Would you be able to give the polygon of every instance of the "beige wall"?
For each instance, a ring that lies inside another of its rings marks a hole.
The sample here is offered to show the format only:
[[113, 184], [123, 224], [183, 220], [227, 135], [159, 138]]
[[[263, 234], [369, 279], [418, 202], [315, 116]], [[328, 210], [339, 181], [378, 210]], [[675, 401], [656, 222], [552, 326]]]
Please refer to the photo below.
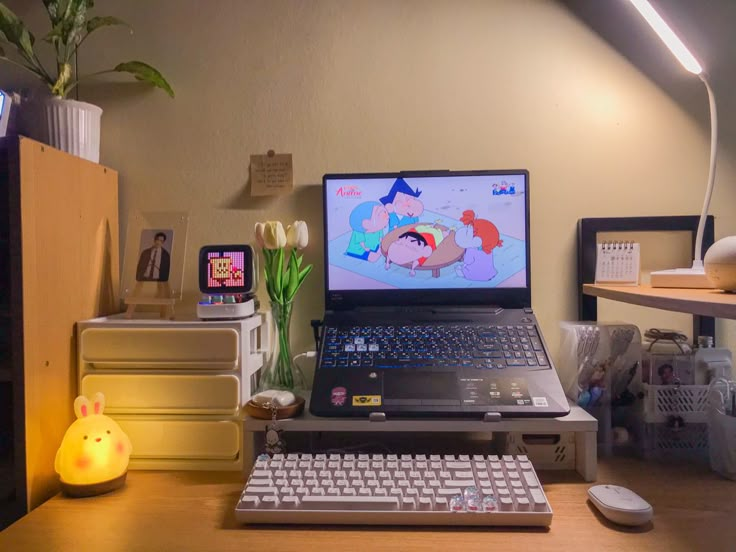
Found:
[[[104, 107], [102, 161], [120, 171], [121, 220], [124, 225], [130, 209], [164, 208], [191, 212], [185, 280], [186, 297], [190, 310], [196, 301], [196, 253], [203, 244], [250, 240], [254, 221], [307, 219], [313, 240], [306, 257], [317, 266], [297, 301], [296, 349], [312, 345], [308, 319], [319, 316], [322, 308], [321, 177], [325, 172], [433, 169], [529, 168], [531, 177], [533, 304], [552, 348], [557, 349], [559, 320], [576, 318], [576, 219], [583, 217], [690, 214], [699, 212], [707, 174], [709, 136], [664, 93], [558, 3], [539, 0], [418, 1], [157, 0], [153, 2], [97, 0], [96, 14], [114, 14], [133, 24], [133, 37], [122, 30], [105, 30], [89, 42], [79, 62], [85, 71], [99, 70], [126, 59], [143, 59], [163, 70], [178, 94], [175, 100], [134, 83], [86, 85], [80, 97]], [[249, 155], [270, 149], [294, 154], [296, 192], [284, 199], [251, 200], [247, 188]], [[713, 208], [719, 236], [736, 233], [733, 151], [721, 151]], [[34, 11], [17, 0], [8, 4], [27, 14]], [[707, 102], [704, 88], [693, 101]]]

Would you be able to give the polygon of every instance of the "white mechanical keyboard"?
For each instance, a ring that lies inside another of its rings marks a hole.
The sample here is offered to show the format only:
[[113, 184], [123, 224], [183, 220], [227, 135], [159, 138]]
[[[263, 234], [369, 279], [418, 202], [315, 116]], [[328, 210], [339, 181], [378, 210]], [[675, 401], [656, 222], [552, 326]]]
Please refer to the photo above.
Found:
[[237, 520], [244, 523], [307, 524], [463, 525], [550, 526], [552, 511], [532, 465], [526, 456], [441, 455], [325, 454], [276, 454], [272, 458], [263, 454], [257, 459], [235, 510]]

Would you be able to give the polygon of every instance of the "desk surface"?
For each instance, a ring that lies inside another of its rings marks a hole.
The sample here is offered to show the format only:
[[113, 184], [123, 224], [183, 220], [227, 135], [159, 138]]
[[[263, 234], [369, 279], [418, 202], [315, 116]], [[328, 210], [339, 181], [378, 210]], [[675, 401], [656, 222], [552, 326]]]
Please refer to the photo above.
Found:
[[736, 483], [720, 478], [701, 466], [649, 464], [634, 459], [603, 459], [599, 465], [599, 483], [615, 483], [631, 487], [654, 506], [654, 522], [639, 528], [618, 528], [602, 518], [586, 500], [588, 485], [572, 472], [540, 472], [554, 515], [551, 529], [424, 528], [295, 526], [259, 527], [239, 526], [234, 519], [233, 509], [242, 487], [241, 474], [232, 472], [130, 472], [127, 486], [106, 496], [84, 499], [55, 497], [0, 533], [0, 551], [46, 550], [95, 551], [107, 552], [142, 550], [204, 550], [261, 552], [299, 550], [463, 550], [574, 550], [595, 551], [616, 550], [717, 551], [736, 550]]

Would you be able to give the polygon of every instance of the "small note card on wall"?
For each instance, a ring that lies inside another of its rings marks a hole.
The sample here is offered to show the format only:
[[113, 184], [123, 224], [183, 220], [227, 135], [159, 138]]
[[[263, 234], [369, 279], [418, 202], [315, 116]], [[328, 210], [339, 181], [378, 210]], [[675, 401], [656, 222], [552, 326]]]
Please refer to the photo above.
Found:
[[629, 285], [638, 285], [640, 270], [640, 244], [632, 242], [621, 242], [615, 241], [597, 244], [595, 283], [603, 283]]
[[251, 183], [251, 196], [260, 196], [275, 195], [289, 193], [293, 190], [293, 175], [292, 154], [276, 154], [272, 149], [265, 155], [250, 155], [250, 161]]

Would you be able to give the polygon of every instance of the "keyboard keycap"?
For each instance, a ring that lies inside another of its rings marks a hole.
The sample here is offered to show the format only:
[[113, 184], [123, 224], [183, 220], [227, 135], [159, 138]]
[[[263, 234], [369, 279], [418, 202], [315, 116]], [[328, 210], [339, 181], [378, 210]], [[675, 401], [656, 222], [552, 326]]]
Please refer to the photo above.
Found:
[[529, 489], [538, 487], [538, 483], [537, 479], [535, 475], [532, 471], [523, 471], [522, 473], [527, 486], [527, 487], [531, 488]]
[[305, 496], [302, 500], [302, 504], [316, 509], [333, 510], [394, 510], [398, 508], [398, 500], [394, 497], [357, 496], [353, 497], [335, 497], [327, 496], [323, 497]]
[[258, 506], [260, 502], [260, 497], [253, 495], [246, 495], [241, 497], [240, 503], [240, 507], [245, 508], [254, 508]]
[[467, 461], [461, 462], [457, 461], [459, 462], [446, 462], [445, 467], [448, 469], [469, 469], [471, 468], [471, 464]]
[[277, 494], [277, 489], [274, 487], [268, 487], [250, 486], [250, 485], [245, 488], [245, 494], [269, 495], [273, 495]]

